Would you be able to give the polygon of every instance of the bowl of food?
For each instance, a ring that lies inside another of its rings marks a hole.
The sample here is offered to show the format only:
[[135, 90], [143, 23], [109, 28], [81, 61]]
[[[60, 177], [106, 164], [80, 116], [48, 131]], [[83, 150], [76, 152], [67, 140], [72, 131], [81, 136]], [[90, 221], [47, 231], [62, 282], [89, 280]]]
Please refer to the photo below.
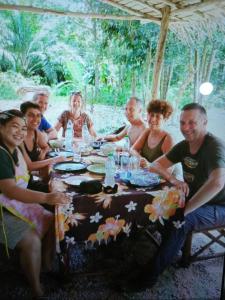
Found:
[[64, 145], [64, 139], [54, 139], [52, 140], [51, 140], [48, 142], [51, 148], [54, 149], [58, 148], [62, 149]]
[[116, 149], [116, 144], [114, 143], [105, 143], [107, 144], [103, 144], [100, 149], [105, 156], [106, 154], [106, 156], [110, 153], [115, 151]]

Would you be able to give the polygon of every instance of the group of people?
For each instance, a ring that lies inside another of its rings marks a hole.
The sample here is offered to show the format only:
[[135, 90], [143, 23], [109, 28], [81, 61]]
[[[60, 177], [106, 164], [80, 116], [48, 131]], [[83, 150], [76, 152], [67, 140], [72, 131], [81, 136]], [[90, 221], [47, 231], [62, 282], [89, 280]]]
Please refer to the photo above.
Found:
[[[132, 155], [139, 157], [141, 166], [159, 174], [173, 185], [182, 190], [186, 197], [186, 202], [184, 214], [184, 225], [179, 228], [168, 225], [164, 233], [159, 252], [150, 265], [143, 269], [139, 279], [132, 282], [133, 286], [146, 283], [153, 285], [160, 274], [171, 262], [182, 246], [188, 233], [195, 229], [203, 229], [213, 225], [225, 225], [225, 143], [207, 132], [207, 113], [201, 105], [194, 103], [189, 104], [183, 107], [180, 118], [180, 129], [185, 139], [175, 146], [172, 136], [163, 129], [163, 124], [171, 115], [173, 111], [172, 107], [167, 101], [159, 100], [151, 100], [147, 107], [147, 125], [142, 117], [142, 101], [135, 97], [131, 97], [126, 105], [125, 115], [129, 123], [119, 133], [107, 135], [103, 138], [108, 141], [118, 141], [129, 135], [131, 147], [130, 151]], [[64, 193], [46, 193], [34, 191], [28, 170], [41, 170], [54, 163], [65, 160], [64, 157], [46, 158], [46, 154], [49, 150], [48, 140], [57, 137], [57, 132], [62, 128], [62, 135], [65, 136], [68, 120], [72, 120], [74, 136], [78, 138], [82, 137], [82, 127], [85, 122], [92, 137], [97, 138], [93, 123], [88, 114], [84, 112], [81, 92], [72, 93], [69, 101], [70, 109], [63, 112], [58, 119], [54, 127], [49, 124], [44, 115], [48, 105], [48, 95], [41, 93], [35, 95], [33, 100], [21, 104], [20, 110], [11, 110], [0, 112], [0, 205], [1, 209], [0, 222], [0, 242], [12, 249], [17, 248], [20, 253], [21, 265], [30, 283], [35, 296], [42, 296], [43, 292], [40, 282], [41, 260], [48, 271], [51, 267], [51, 262], [53, 250], [53, 214], [44, 208], [41, 204], [66, 204], [70, 201]], [[171, 170], [175, 163], [181, 163], [183, 171], [183, 180], [178, 180]], [[41, 248], [43, 242], [43, 254]]]

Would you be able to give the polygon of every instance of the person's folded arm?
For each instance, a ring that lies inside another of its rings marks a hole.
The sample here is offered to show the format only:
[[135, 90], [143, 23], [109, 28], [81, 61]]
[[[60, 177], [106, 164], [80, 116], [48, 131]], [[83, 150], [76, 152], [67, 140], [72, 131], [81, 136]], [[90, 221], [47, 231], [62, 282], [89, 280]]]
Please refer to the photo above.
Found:
[[39, 160], [41, 160], [45, 159], [47, 153], [50, 149], [49, 145], [48, 145], [42, 132], [38, 131], [37, 132], [37, 141], [39, 148], [40, 146], [41, 151], [39, 156]]
[[165, 156], [167, 155], [163, 155], [152, 163], [149, 163], [149, 164], [148, 168], [150, 172], [153, 172], [158, 174], [163, 177], [166, 181], [170, 183], [178, 189], [182, 191], [187, 197], [189, 193], [189, 188], [187, 184], [187, 183], [177, 179], [176, 178], [172, 173], [171, 175], [171, 168], [172, 168], [174, 164]]
[[22, 143], [20, 146], [20, 147], [22, 151], [24, 159], [27, 165], [29, 171], [36, 171], [41, 169], [49, 165], [59, 162], [66, 161], [67, 159], [65, 157], [59, 156], [52, 158], [42, 160], [38, 161], [31, 161], [31, 160], [26, 151]]
[[145, 142], [148, 137], [149, 133], [149, 129], [145, 129], [143, 133], [141, 135], [133, 145], [130, 150], [130, 152], [131, 154], [140, 158], [142, 158], [141, 154], [140, 153], [144, 146]]
[[59, 121], [58, 120], [54, 127], [54, 129], [58, 132], [62, 127], [62, 123]]
[[186, 205], [185, 211], [185, 215], [189, 214], [190, 213], [208, 202], [221, 191], [225, 184], [225, 168], [217, 168], [212, 171], [208, 179], [205, 183], [195, 194], [188, 202]]
[[127, 134], [128, 130], [127, 125], [120, 133], [116, 134], [111, 134], [104, 137], [104, 138], [106, 141], [110, 141], [114, 142], [115, 141], [119, 141], [124, 138]]
[[94, 137], [95, 139], [97, 136], [97, 135], [94, 129], [94, 126], [92, 125], [88, 128], [89, 130], [90, 135]]
[[25, 189], [21, 188], [16, 185], [15, 179], [2, 179], [4, 180], [0, 180], [0, 189], [2, 193], [6, 196], [11, 199], [15, 199], [22, 202], [29, 203], [45, 203], [46, 201], [45, 194], [41, 192], [31, 191], [33, 190]]
[[8, 197], [8, 198], [17, 200], [26, 203], [40, 203], [38, 204], [46, 203], [51, 205], [60, 204], [65, 204], [69, 203], [69, 199], [67, 195], [63, 193], [56, 192], [52, 193], [46, 193], [34, 191], [28, 189], [24, 189], [20, 187], [17, 186], [16, 183], [15, 179], [4, 179], [0, 180], [0, 189], [3, 194]]
[[46, 130], [46, 131], [48, 138], [48, 140], [57, 139], [57, 132], [55, 128], [52, 127]]

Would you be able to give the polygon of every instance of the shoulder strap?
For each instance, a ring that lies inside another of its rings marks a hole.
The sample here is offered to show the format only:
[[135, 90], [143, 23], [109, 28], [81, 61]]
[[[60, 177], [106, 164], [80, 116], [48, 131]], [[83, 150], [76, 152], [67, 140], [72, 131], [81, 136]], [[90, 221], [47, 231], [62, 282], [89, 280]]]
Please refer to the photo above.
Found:
[[163, 138], [161, 140], [159, 144], [161, 144], [162, 145], [167, 136], [167, 134], [165, 134]]

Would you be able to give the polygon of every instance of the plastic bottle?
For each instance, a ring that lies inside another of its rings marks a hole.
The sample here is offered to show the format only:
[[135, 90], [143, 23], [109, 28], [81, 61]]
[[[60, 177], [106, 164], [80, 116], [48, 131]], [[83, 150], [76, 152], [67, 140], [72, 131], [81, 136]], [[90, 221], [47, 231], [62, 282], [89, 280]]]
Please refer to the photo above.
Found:
[[105, 186], [109, 186], [113, 188], [115, 185], [115, 178], [116, 166], [115, 161], [113, 155], [113, 153], [110, 153], [105, 163], [105, 177], [104, 184]]
[[89, 136], [90, 138], [88, 127], [86, 123], [87, 122], [85, 122], [82, 127], [82, 138], [85, 144], [88, 144], [89, 142]]
[[67, 126], [65, 134], [65, 149], [68, 151], [72, 151], [73, 147], [73, 136], [74, 138], [73, 129], [73, 124], [71, 120], [69, 120], [68, 119]]
[[130, 151], [130, 140], [128, 135], [127, 134], [124, 138], [124, 145], [123, 149], [124, 147], [124, 152], [125, 152], [129, 153]]

